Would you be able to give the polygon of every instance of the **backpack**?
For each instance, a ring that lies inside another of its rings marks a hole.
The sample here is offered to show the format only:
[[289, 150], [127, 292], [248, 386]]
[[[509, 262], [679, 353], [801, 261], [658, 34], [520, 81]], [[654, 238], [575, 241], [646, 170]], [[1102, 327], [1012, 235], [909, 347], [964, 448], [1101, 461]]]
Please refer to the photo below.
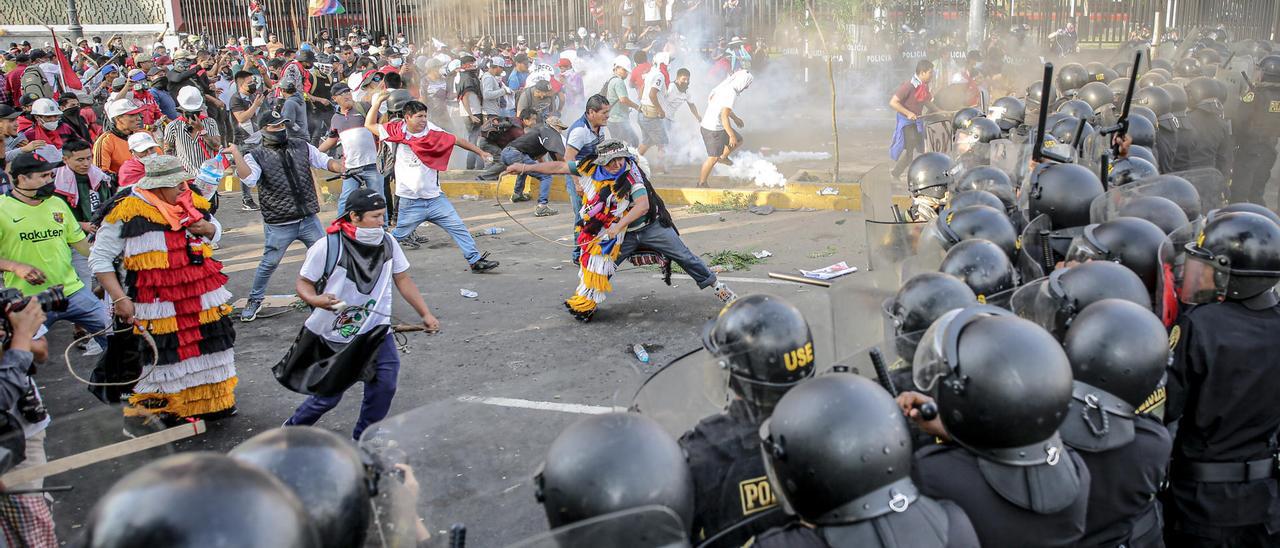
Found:
[[317, 294], [322, 294], [329, 278], [335, 269], [339, 254], [341, 243], [339, 239], [341, 232], [326, 234], [326, 255], [323, 273], [321, 276], [314, 284]]
[[20, 87], [22, 95], [33, 96], [39, 98], [51, 98], [52, 92], [47, 81], [39, 67], [35, 65], [30, 65], [24, 69], [20, 78]]
[[498, 116], [486, 118], [479, 131], [482, 137], [486, 140], [492, 142], [499, 139], [504, 134], [511, 130], [515, 125], [510, 118]]

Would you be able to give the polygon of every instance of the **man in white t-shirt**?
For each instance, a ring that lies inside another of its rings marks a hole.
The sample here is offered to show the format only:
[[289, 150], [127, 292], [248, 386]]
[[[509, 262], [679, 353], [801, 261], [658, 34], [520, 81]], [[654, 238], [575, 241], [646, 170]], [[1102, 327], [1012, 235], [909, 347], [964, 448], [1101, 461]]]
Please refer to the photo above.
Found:
[[405, 104], [402, 118], [379, 124], [379, 109], [388, 95], [382, 92], [375, 95], [365, 122], [366, 128], [388, 142], [396, 144], [394, 171], [396, 184], [396, 196], [400, 197], [396, 225], [392, 234], [402, 246], [417, 250], [421, 245], [408, 238], [422, 222], [432, 222], [449, 233], [459, 247], [473, 272], [483, 272], [496, 268], [499, 262], [487, 260], [488, 253], [481, 254], [476, 248], [474, 239], [447, 197], [442, 193], [439, 183], [439, 171], [446, 169], [454, 146], [470, 151], [483, 159], [486, 163], [492, 161], [491, 155], [465, 139], [457, 137], [428, 122], [428, 106], [418, 101], [410, 101]]
[[373, 190], [385, 198], [384, 188], [385, 182], [377, 166], [377, 150], [374, 136], [364, 125], [366, 113], [362, 111], [354, 100], [351, 89], [344, 83], [340, 82], [332, 85], [331, 96], [338, 109], [332, 116], [328, 136], [317, 148], [323, 153], [340, 144], [342, 148], [344, 166], [349, 176], [343, 178], [341, 191], [337, 205], [338, 211], [344, 211], [346, 201], [351, 192], [363, 186]]
[[[400, 246], [383, 231], [386, 212], [386, 199], [371, 189], [357, 189], [348, 196], [347, 209], [329, 228], [330, 237], [320, 240], [309, 249], [296, 282], [298, 296], [314, 309], [290, 353], [311, 357], [321, 353], [330, 366], [348, 368], [357, 374], [372, 361], [374, 373], [365, 383], [364, 396], [352, 437], [358, 440], [366, 427], [386, 417], [396, 390], [400, 361], [394, 335], [390, 330], [394, 287], [418, 314], [426, 331], [431, 334], [439, 330], [439, 322], [430, 311], [408, 271], [410, 265]], [[340, 393], [332, 396], [309, 396], [284, 425], [311, 425], [340, 402], [342, 397]], [[363, 350], [375, 345], [377, 349], [373, 355], [344, 355], [344, 350]], [[328, 246], [332, 241], [342, 245], [330, 267]], [[382, 340], [363, 341], [361, 337], [378, 337]], [[322, 293], [317, 293], [317, 285], [323, 281]], [[309, 344], [314, 348], [299, 348]]]
[[668, 87], [666, 93], [666, 101], [664, 107], [668, 123], [674, 122], [677, 112], [681, 106], [686, 106], [696, 121], [700, 122], [702, 117], [691, 98], [689, 91], [691, 74], [688, 68], [680, 68], [675, 77]]
[[708, 187], [707, 181], [714, 167], [717, 162], [732, 165], [729, 155], [742, 144], [741, 135], [732, 127], [731, 122], [741, 128], [745, 125], [733, 110], [737, 98], [752, 82], [752, 75], [743, 69], [731, 75], [723, 82], [715, 87], [708, 98], [708, 107], [702, 117], [700, 128], [708, 158], [703, 162], [697, 187]]

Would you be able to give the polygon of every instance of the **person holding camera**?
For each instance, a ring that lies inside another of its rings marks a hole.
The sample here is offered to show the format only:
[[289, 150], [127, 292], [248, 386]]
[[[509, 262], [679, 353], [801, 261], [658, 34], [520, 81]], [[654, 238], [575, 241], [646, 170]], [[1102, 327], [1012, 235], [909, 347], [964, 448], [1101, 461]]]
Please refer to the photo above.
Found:
[[46, 325], [62, 320], [70, 321], [92, 333], [100, 333], [94, 338], [100, 347], [106, 348], [109, 340], [102, 333], [109, 323], [105, 304], [94, 295], [76, 273], [70, 253], [72, 249], [84, 256], [89, 256], [89, 240], [65, 201], [51, 198], [57, 193], [52, 171], [60, 164], [46, 161], [38, 152], [20, 154], [10, 165], [10, 172], [14, 179], [13, 189], [8, 195], [0, 196], [0, 258], [0, 268], [4, 273], [4, 286], [18, 290], [25, 296], [32, 296], [59, 285], [67, 301], [66, 310], [49, 312]]
[[[44, 448], [45, 430], [51, 421], [28, 374], [34, 363], [42, 362], [47, 358], [48, 346], [44, 337], [46, 314], [38, 300], [33, 297], [24, 301], [7, 303], [2, 312], [4, 317], [0, 324], [0, 341], [4, 341], [0, 354], [0, 473], [44, 464], [47, 460]], [[56, 546], [57, 542], [51, 511], [43, 493], [0, 495], [0, 533], [9, 546]], [[39, 489], [44, 485], [42, 479], [26, 484], [1, 486], [4, 490]]]

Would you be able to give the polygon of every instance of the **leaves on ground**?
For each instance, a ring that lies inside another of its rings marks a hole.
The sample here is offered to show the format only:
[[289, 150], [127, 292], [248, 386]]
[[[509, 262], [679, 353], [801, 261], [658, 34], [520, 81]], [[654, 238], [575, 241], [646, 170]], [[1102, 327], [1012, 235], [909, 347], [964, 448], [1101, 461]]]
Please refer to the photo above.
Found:
[[833, 256], [838, 250], [835, 246], [827, 245], [824, 249], [817, 251], [809, 253], [807, 256], [814, 259], [828, 257]]
[[734, 192], [724, 190], [719, 204], [704, 204], [700, 202], [695, 202], [687, 208], [692, 213], [698, 214], [727, 211], [733, 211], [746, 210], [751, 206], [753, 201], [750, 194]]

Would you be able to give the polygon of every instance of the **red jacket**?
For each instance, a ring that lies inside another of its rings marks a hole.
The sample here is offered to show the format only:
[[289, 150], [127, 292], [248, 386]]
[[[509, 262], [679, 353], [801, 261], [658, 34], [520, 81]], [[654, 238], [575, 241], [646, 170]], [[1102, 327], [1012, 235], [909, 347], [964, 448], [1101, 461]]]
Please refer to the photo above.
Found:
[[129, 98], [144, 109], [141, 113], [142, 122], [144, 126], [153, 126], [163, 115], [153, 94], [149, 90], [145, 91], [133, 91]]
[[12, 105], [16, 108], [20, 108], [20, 100], [22, 96], [21, 85], [20, 81], [22, 73], [28, 65], [26, 64], [17, 64], [14, 69], [5, 75], [7, 85], [10, 92]]

